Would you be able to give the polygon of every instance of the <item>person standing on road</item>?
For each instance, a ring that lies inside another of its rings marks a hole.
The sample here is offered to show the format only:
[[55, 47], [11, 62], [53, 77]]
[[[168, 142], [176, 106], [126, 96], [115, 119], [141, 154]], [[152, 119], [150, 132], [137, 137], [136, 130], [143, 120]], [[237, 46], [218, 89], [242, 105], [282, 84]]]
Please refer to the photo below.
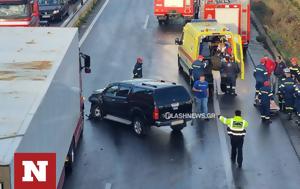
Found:
[[278, 79], [279, 81], [285, 77], [284, 70], [287, 66], [286, 65], [282, 59], [281, 55], [280, 57], [279, 55], [276, 60], [276, 65], [275, 69], [274, 74]]
[[266, 68], [268, 74], [268, 78], [270, 78], [275, 69], [276, 66], [274, 61], [270, 58], [269, 59], [268, 55], [264, 55], [264, 57], [260, 60], [265, 62], [264, 63], [264, 64]]
[[263, 59], [261, 59], [260, 62], [260, 64], [255, 67], [253, 75], [254, 75], [256, 82], [255, 89], [256, 87], [255, 98], [256, 100], [258, 95], [258, 94], [261, 87], [263, 87], [263, 83], [268, 80], [268, 78], [267, 74], [268, 74], [264, 64], [265, 64], [265, 60]]
[[299, 67], [297, 58], [294, 57], [290, 59], [291, 65], [289, 67], [291, 75], [293, 79], [297, 79], [300, 75], [300, 67]]
[[235, 62], [233, 57], [230, 57], [229, 61], [228, 59], [224, 62], [223, 60], [222, 62], [220, 72], [222, 77], [226, 79], [226, 87], [225, 94], [230, 94], [236, 96], [236, 91], [235, 93], [236, 85], [236, 80], [240, 71], [238, 64]]
[[295, 81], [291, 76], [290, 70], [286, 68], [285, 73], [286, 78], [283, 78], [280, 86], [279, 87], [279, 95], [284, 101], [284, 105], [285, 109], [288, 114], [288, 120], [291, 120], [294, 107], [294, 96], [295, 90], [296, 84], [295, 86]]
[[140, 56], [139, 58], [138, 56], [137, 61], [134, 67], [133, 72], [133, 78], [141, 78], [143, 77], [142, 70], [143, 60]]
[[265, 81], [264, 83], [264, 87], [261, 88], [258, 95], [258, 99], [260, 102], [260, 106], [261, 118], [263, 122], [266, 122], [271, 123], [270, 116], [270, 104], [272, 100], [274, 100], [273, 92], [272, 91], [270, 86], [270, 82], [269, 81]]
[[287, 67], [283, 60], [281, 56], [277, 56], [276, 63], [275, 71], [274, 72], [275, 77], [276, 75], [275, 84], [275, 89], [273, 89], [273, 91], [274, 93], [278, 91], [278, 87], [279, 87], [281, 83], [280, 83], [283, 78], [285, 77], [284, 70]]
[[300, 125], [300, 79], [297, 79], [297, 82], [295, 90], [295, 106], [297, 117], [296, 123], [299, 127]]
[[240, 169], [242, 167], [243, 157], [243, 149], [244, 137], [246, 133], [246, 130], [245, 130], [248, 126], [248, 122], [241, 117], [241, 113], [242, 114], [240, 110], [236, 110], [235, 112], [235, 116], [232, 118], [227, 118], [223, 116], [218, 115], [219, 120], [224, 124], [227, 125], [227, 130], [229, 137], [230, 135], [231, 143], [231, 159], [232, 163], [236, 163], [236, 159], [237, 160], [238, 166]]
[[[192, 91], [193, 91], [195, 95], [196, 105], [198, 113], [204, 113], [206, 117], [208, 113], [208, 100], [209, 94], [208, 83], [209, 82], [205, 81], [205, 77], [206, 76], [202, 75], [200, 76], [200, 80], [195, 81], [193, 86]], [[208, 121], [207, 117], [205, 120]]]
[[199, 79], [201, 75], [204, 75], [205, 73], [205, 69], [207, 65], [207, 62], [206, 61], [202, 61], [204, 60], [204, 56], [200, 55], [199, 55], [197, 60], [195, 60], [192, 64], [192, 73], [193, 81], [195, 81]]

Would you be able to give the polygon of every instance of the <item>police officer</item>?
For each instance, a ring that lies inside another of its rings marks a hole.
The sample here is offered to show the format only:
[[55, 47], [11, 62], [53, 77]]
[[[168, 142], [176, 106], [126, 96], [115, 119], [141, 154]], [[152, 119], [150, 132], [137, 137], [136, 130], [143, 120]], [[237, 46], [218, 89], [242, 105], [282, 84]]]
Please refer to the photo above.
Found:
[[226, 88], [225, 92], [226, 94], [230, 94], [236, 96], [236, 91], [235, 93], [236, 85], [236, 81], [237, 77], [240, 72], [240, 70], [238, 64], [235, 62], [233, 57], [229, 57], [231, 58], [227, 58], [226, 61], [222, 61], [221, 65], [220, 74], [221, 72], [221, 77], [225, 77], [226, 81]]
[[258, 98], [260, 102], [260, 107], [261, 117], [262, 121], [266, 122], [271, 123], [270, 116], [270, 106], [271, 100], [274, 100], [274, 98], [273, 94], [271, 90], [270, 83], [269, 81], [265, 81], [264, 84], [264, 85], [259, 91]]
[[133, 78], [141, 78], [143, 77], [142, 70], [143, 59], [140, 57], [139, 58], [138, 56], [137, 61], [134, 67], [133, 72]]
[[291, 65], [289, 67], [292, 78], [297, 79], [300, 75], [300, 69], [298, 64], [296, 63], [298, 62], [297, 58], [294, 57], [290, 59]]
[[206, 61], [202, 61], [204, 60], [204, 56], [200, 55], [199, 55], [197, 60], [195, 60], [192, 64], [192, 73], [193, 81], [195, 81], [199, 79], [201, 75], [205, 75], [205, 69], [207, 65], [207, 62]]
[[292, 114], [294, 107], [294, 99], [295, 87], [296, 87], [294, 79], [291, 76], [290, 70], [286, 68], [285, 73], [286, 78], [283, 78], [279, 87], [279, 95], [283, 98], [284, 102], [284, 106], [286, 111], [288, 114], [288, 119], [291, 120], [292, 118]]
[[268, 74], [264, 65], [265, 64], [265, 60], [263, 59], [261, 59], [260, 64], [256, 66], [254, 70], [254, 74], [253, 74], [255, 78], [256, 82], [256, 87], [255, 85], [256, 90], [255, 95], [255, 99], [257, 99], [258, 94], [261, 87], [263, 87], [263, 83], [268, 80], [268, 78], [267, 74]]
[[294, 105], [296, 110], [297, 116], [296, 124], [299, 126], [300, 126], [300, 79], [297, 79], [297, 83], [295, 89], [295, 105]]
[[240, 109], [235, 111], [235, 116], [232, 118], [227, 118], [219, 115], [218, 117], [221, 122], [222, 123], [226, 125], [227, 125], [227, 130], [229, 137], [230, 135], [231, 143], [231, 159], [232, 163], [235, 163], [237, 158], [237, 162], [240, 169], [242, 167], [243, 157], [243, 150], [242, 152], [243, 147], [244, 137], [246, 133], [246, 130], [245, 130], [248, 126], [248, 122], [241, 117], [241, 113]]

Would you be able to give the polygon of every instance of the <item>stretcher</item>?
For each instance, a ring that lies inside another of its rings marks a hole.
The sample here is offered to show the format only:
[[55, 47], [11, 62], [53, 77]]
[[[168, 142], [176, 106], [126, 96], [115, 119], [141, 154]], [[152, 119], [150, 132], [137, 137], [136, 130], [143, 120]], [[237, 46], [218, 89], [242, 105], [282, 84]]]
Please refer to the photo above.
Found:
[[[270, 103], [270, 112], [272, 116], [277, 115], [280, 110], [280, 108], [275, 101], [271, 100]], [[255, 102], [255, 104], [253, 104], [257, 107], [260, 107], [260, 100], [256, 99]]]

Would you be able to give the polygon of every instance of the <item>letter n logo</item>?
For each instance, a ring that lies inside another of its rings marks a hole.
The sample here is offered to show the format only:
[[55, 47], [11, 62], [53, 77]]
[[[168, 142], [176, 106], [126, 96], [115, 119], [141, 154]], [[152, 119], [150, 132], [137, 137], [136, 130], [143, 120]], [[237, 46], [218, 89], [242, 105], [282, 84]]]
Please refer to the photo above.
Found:
[[56, 189], [56, 157], [55, 153], [15, 153], [14, 160], [14, 188], [17, 189]]

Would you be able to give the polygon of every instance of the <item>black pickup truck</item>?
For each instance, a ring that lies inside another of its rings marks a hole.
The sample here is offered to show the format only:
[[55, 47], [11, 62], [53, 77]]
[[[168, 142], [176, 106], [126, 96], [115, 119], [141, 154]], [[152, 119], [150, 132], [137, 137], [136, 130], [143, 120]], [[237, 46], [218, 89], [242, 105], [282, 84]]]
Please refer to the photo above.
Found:
[[164, 126], [170, 126], [173, 130], [178, 131], [182, 130], [186, 125], [187, 122], [191, 120], [187, 115], [192, 113], [192, 99], [187, 91], [183, 86], [170, 82], [160, 80], [142, 79], [136, 79], [132, 80], [124, 81], [109, 84], [106, 88], [97, 90], [88, 98], [91, 103], [90, 116], [91, 119], [100, 119], [104, 118], [119, 122], [126, 124], [132, 124], [133, 127], [136, 134], [141, 135], [145, 135], [149, 130], [151, 126], [155, 126], [159, 127]]

